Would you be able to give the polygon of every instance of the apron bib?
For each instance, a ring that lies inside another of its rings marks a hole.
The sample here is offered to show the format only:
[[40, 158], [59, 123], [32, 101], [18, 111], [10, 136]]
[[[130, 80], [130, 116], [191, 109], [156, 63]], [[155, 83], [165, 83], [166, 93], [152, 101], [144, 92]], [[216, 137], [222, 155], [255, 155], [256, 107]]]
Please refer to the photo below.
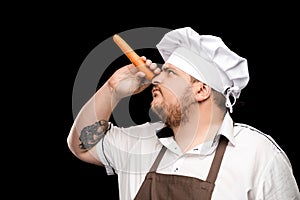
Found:
[[150, 170], [147, 174], [144, 181], [141, 186], [134, 200], [200, 200], [210, 200], [212, 195], [215, 184], [214, 184], [217, 176], [228, 141], [224, 136], [221, 136], [220, 141], [215, 154], [208, 176], [206, 181], [197, 178], [180, 175], [175, 175], [156, 173], [156, 170], [166, 150], [166, 146], [163, 146], [157, 157]]

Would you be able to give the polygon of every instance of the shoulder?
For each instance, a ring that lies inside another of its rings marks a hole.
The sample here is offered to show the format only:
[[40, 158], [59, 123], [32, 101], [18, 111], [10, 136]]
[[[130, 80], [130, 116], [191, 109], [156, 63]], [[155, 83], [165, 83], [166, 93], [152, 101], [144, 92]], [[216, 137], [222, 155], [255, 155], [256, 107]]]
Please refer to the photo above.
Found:
[[290, 170], [292, 166], [290, 161], [287, 155], [284, 151], [279, 145], [273, 138], [273, 137], [249, 125], [240, 123], [234, 123], [234, 131], [236, 144], [233, 148], [236, 153], [243, 153], [247, 160], [252, 163], [254, 168], [259, 172], [258, 168], [265, 172], [269, 171], [273, 171], [276, 169], [277, 171]]
[[165, 126], [163, 122], [157, 121], [159, 122], [147, 122], [140, 124], [135, 125], [127, 127], [123, 127], [120, 129], [129, 130], [139, 130], [137, 131], [143, 130], [152, 132], [160, 129], [164, 127]]
[[139, 138], [152, 136], [156, 135], [156, 131], [164, 127], [165, 126], [164, 123], [160, 122], [146, 122], [142, 124], [139, 124], [127, 127], [120, 127], [111, 123], [109, 133], [114, 134], [125, 133], [125, 135], [132, 136], [138, 136]]
[[[252, 180], [253, 193], [263, 197], [275, 195], [274, 197], [279, 194], [283, 197], [286, 195], [297, 192], [297, 185], [293, 176], [293, 172], [291, 164], [287, 155], [271, 135], [265, 133], [252, 126], [241, 123], [234, 123], [233, 131], [235, 143], [235, 145], [228, 146], [230, 162], [229, 164], [236, 163], [237, 168], [241, 167], [241, 173], [238, 174], [246, 173], [250, 174], [251, 182]], [[240, 170], [235, 168], [236, 172]]]
[[252, 126], [246, 124], [240, 123], [234, 123], [234, 135], [236, 142], [237, 145], [241, 145], [248, 148], [254, 152], [258, 153], [259, 154], [265, 154], [268, 156], [276, 154], [281, 154], [285, 157], [286, 157], [285, 153], [272, 136], [263, 132]]

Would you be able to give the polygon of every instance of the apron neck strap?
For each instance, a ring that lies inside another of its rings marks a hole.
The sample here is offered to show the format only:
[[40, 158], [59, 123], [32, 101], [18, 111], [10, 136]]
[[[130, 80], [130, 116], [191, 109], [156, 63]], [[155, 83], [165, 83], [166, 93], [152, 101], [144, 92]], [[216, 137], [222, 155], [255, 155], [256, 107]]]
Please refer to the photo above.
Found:
[[162, 147], [155, 161], [150, 169], [150, 172], [155, 172], [164, 154], [167, 149], [165, 146], [162, 146]]
[[228, 139], [224, 136], [221, 135], [219, 142], [219, 144], [216, 150], [216, 151], [210, 170], [207, 179], [208, 182], [213, 183], [214, 183], [217, 177], [220, 167], [223, 157], [228, 141]]

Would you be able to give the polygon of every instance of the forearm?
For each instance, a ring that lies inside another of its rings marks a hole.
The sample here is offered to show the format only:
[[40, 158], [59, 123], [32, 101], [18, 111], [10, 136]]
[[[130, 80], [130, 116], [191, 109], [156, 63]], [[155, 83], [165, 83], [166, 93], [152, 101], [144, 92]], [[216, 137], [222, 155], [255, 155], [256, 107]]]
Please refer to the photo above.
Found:
[[[144, 74], [141, 74], [133, 64], [129, 64], [117, 70], [109, 79], [93, 96], [82, 108], [74, 121], [72, 128], [68, 137], [68, 145], [72, 153], [84, 161], [99, 164], [101, 164], [94, 154], [96, 148], [93, 148], [100, 140], [103, 136], [105, 129], [102, 122], [104, 121], [108, 122], [113, 110], [119, 101], [123, 98], [141, 92], [151, 84], [151, 81], [144, 82]], [[159, 73], [160, 71], [156, 70], [156, 65], [149, 60], [144, 62], [149, 66], [152, 65], [151, 69]]]
[[98, 122], [101, 120], [104, 121], [108, 121], [110, 117], [113, 110], [119, 101], [119, 99], [115, 99], [114, 92], [106, 82], [93, 96], [82, 108], [78, 114], [75, 119], [67, 140], [68, 140], [68, 144], [71, 151], [78, 157], [90, 163], [90, 160], [86, 160], [86, 158], [82, 157], [85, 152], [89, 149], [93, 147], [101, 138], [101, 131], [105, 131], [101, 125], [106, 125]]
[[106, 82], [93, 96], [82, 108], [76, 118], [75, 121], [76, 124], [78, 129], [81, 130], [88, 125], [90, 125], [100, 120], [106, 120], [108, 121], [110, 117], [113, 110], [119, 101], [119, 99], [116, 99], [114, 94], [114, 90], [110, 88], [109, 84]]

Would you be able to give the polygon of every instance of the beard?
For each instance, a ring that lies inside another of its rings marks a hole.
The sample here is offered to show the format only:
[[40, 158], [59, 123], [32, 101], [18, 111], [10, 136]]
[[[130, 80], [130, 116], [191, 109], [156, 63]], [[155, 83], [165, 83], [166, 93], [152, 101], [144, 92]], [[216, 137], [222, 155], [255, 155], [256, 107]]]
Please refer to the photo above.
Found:
[[177, 103], [174, 105], [170, 105], [166, 104], [166, 101], [162, 101], [161, 103], [156, 103], [152, 102], [151, 104], [151, 108], [154, 113], [167, 125], [171, 127], [179, 127], [181, 123], [182, 124], [187, 123], [189, 120], [189, 115], [192, 105], [196, 104], [197, 102], [193, 97], [192, 92], [191, 94], [191, 89], [188, 89], [183, 95], [181, 99], [178, 99]]
[[164, 103], [166, 102], [163, 102], [163, 103], [159, 105], [157, 104], [151, 106], [152, 111], [157, 114], [160, 119], [167, 125], [171, 127], [176, 127], [180, 125], [181, 120], [182, 116], [180, 108], [180, 106], [169, 106]]

